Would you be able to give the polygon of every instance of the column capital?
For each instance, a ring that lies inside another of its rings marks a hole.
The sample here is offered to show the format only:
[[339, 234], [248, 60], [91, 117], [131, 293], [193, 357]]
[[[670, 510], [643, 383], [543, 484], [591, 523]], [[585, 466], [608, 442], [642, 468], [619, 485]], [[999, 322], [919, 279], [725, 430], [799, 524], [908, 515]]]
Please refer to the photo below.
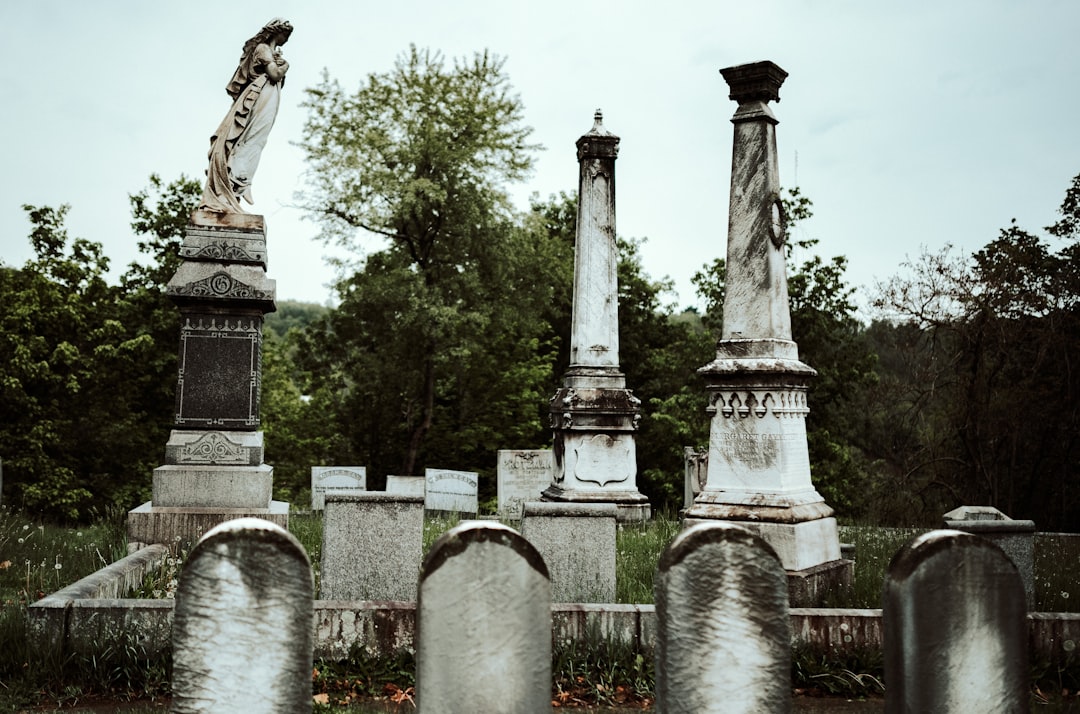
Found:
[[617, 158], [620, 138], [607, 130], [602, 123], [602, 111], [598, 108], [594, 114], [594, 125], [591, 130], [579, 138], [576, 143], [578, 161], [588, 158]]
[[728, 84], [730, 89], [729, 98], [742, 104], [757, 101], [765, 102], [772, 101], [780, 102], [779, 89], [788, 75], [787, 72], [771, 61], [762, 61], [721, 69], [720, 73]]

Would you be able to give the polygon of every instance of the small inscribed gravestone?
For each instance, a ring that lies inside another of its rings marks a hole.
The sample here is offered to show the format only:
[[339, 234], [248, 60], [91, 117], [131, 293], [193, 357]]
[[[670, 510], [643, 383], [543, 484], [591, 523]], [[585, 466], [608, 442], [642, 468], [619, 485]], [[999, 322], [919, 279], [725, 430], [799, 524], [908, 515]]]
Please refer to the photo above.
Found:
[[419, 496], [423, 497], [425, 494], [425, 477], [421, 476], [409, 476], [387, 475], [386, 480], [386, 492], [401, 495]]
[[419, 714], [473, 714], [477, 712], [538, 713], [551, 711], [552, 625], [550, 587], [546, 565], [536, 549], [517, 532], [501, 524], [473, 522], [460, 524], [442, 535], [432, 547], [422, 565], [416, 611], [416, 689]]
[[681, 532], [661, 555], [654, 584], [658, 630], [656, 644], [656, 699], [659, 710], [673, 714], [710, 714], [724, 712], [791, 712], [791, 641], [787, 576], [774, 551], [763, 539], [732, 523], [716, 521], [692, 525]]
[[693, 447], [684, 447], [684, 508], [692, 507], [696, 496], [703, 490], [707, 482], [708, 460], [708, 449], [698, 450]]
[[312, 510], [324, 510], [325, 493], [329, 490], [353, 493], [366, 492], [366, 467], [358, 466], [313, 466], [311, 472]]
[[276, 524], [257, 518], [242, 518], [224, 522], [206, 533], [192, 551], [181, 574], [176, 599], [172, 639], [173, 664], [171, 713], [198, 714], [213, 712], [311, 712], [313, 587], [312, 570], [305, 550], [295, 537]]
[[497, 487], [498, 491], [498, 512], [500, 516], [517, 519], [521, 517], [524, 502], [539, 500], [541, 492], [551, 484], [554, 465], [553, 450], [499, 450], [498, 455]]
[[976, 535], [950, 530], [936, 530], [917, 537], [902, 548], [890, 562], [883, 589], [883, 633], [887, 712], [922, 712], [941, 711], [997, 713], [1029, 711], [1029, 675], [1027, 611], [1022, 582], [1016, 567], [1002, 550]]
[[425, 474], [426, 483], [425, 510], [430, 511], [452, 512], [476, 515], [478, 508], [478, 473], [440, 469], [426, 469]]

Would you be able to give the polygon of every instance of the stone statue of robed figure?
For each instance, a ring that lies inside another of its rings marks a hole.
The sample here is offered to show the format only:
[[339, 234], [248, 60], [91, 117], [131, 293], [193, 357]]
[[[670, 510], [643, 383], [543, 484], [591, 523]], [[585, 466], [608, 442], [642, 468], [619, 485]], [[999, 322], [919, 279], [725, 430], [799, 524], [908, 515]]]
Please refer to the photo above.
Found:
[[219, 213], [243, 213], [240, 199], [252, 203], [251, 183], [268, 136], [276, 117], [280, 100], [280, 93], [289, 64], [282, 56], [281, 48], [288, 40], [293, 30], [292, 24], [276, 17], [244, 44], [239, 64], [226, 90], [234, 102], [211, 138], [206, 185], [198, 208]]

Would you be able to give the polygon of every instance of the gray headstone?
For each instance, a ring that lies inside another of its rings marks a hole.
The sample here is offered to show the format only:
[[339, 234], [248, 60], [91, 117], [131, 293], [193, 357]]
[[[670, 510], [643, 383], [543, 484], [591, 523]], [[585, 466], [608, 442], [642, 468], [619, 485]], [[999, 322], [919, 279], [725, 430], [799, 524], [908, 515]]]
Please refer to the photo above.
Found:
[[554, 463], [553, 450], [499, 450], [498, 455], [497, 488], [498, 514], [504, 518], [521, 519], [523, 502], [539, 500], [542, 491], [552, 483]]
[[311, 480], [312, 510], [323, 510], [325, 501], [325, 494], [329, 491], [335, 491], [353, 493], [366, 491], [366, 467], [360, 466], [312, 466], [311, 471]]
[[708, 460], [708, 448], [700, 451], [693, 447], [684, 447], [684, 507], [689, 508], [693, 505], [694, 499], [699, 492], [704, 488], [707, 482]]
[[939, 530], [919, 536], [899, 551], [890, 564], [884, 586], [883, 607], [887, 712], [1027, 712], [1029, 707], [1026, 609], [1023, 587], [1015, 567], [1000, 549], [974, 535], [948, 530]]
[[536, 549], [515, 531], [501, 524], [472, 521], [452, 528], [435, 543], [424, 562], [420, 582], [417, 616], [417, 698], [420, 711], [432, 714], [473, 714], [477, 712], [548, 713], [551, 709], [551, 621], [550, 588], [546, 566]]
[[313, 588], [311, 567], [304, 549], [293, 536], [280, 527], [262, 519], [244, 518], [226, 522], [207, 532], [193, 548], [181, 575], [177, 592], [172, 648], [173, 653], [172, 712], [311, 712], [311, 684], [313, 633]]
[[986, 506], [963, 506], [944, 514], [944, 527], [973, 534], [988, 540], [1001, 548], [1017, 568], [1022, 579], [1029, 608], [1034, 604], [1034, 537], [1036, 529], [1035, 522], [1031, 520], [1014, 520], [995, 508]]
[[699, 714], [715, 712], [791, 712], [790, 628], [786, 574], [773, 550], [764, 540], [733, 524], [717, 522], [696, 524], [681, 532], [661, 557], [654, 586], [658, 624], [656, 664], [656, 696], [659, 710], [671, 714]]
[[373, 492], [353, 493], [329, 492], [326, 496], [322, 544], [320, 597], [324, 600], [372, 600], [415, 601], [423, 547], [424, 500], [422, 496]]
[[592, 504], [530, 501], [524, 504], [521, 533], [540, 553], [549, 569], [553, 603], [615, 603], [616, 585], [616, 527], [617, 507], [614, 503]]
[[409, 476], [387, 475], [386, 480], [386, 493], [392, 493], [425, 497], [426, 478], [422, 476]]
[[457, 513], [475, 516], [478, 510], [478, 473], [440, 469], [426, 469], [425, 507], [428, 511]]

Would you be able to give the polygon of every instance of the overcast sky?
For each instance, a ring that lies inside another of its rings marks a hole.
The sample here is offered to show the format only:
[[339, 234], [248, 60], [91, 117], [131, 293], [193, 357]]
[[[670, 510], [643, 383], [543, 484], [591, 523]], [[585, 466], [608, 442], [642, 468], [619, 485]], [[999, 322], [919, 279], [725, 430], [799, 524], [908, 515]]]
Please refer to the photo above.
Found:
[[782, 185], [798, 185], [814, 203], [815, 217], [802, 227], [802, 237], [818, 238], [822, 256], [847, 255], [851, 283], [867, 287], [896, 273], [905, 258], [950, 242], [969, 252], [987, 243], [1013, 218], [1031, 231], [1052, 223], [1071, 178], [1079, 172], [1080, 3], [988, 0], [918, 2], [650, 2], [362, 1], [272, 3], [7, 0], [0, 2], [2, 88], [0, 186], [0, 261], [18, 267], [31, 256], [23, 204], [70, 205], [69, 233], [103, 243], [116, 276], [137, 256], [127, 195], [147, 186], [148, 175], [204, 177], [209, 137], [230, 106], [225, 90], [245, 41], [274, 15], [289, 19], [296, 29], [284, 52], [291, 65], [280, 111], [254, 181], [255, 211], [267, 217], [271, 277], [277, 280], [278, 298], [325, 302], [332, 298], [326, 248], [314, 240], [317, 230], [292, 203], [306, 167], [296, 146], [306, 114], [298, 105], [324, 68], [351, 91], [371, 72], [386, 72], [411, 42], [455, 58], [486, 49], [506, 58], [505, 70], [522, 101], [536, 141], [544, 145], [532, 178], [512, 190], [519, 207], [526, 208], [528, 195], [577, 190], [576, 139], [591, 128], [594, 109], [602, 108], [606, 127], [623, 139], [616, 167], [618, 233], [648, 239], [642, 252], [647, 273], [675, 280], [680, 307], [696, 303], [689, 276], [725, 251], [733, 111], [719, 68], [768, 59], [789, 72], [776, 112]]

